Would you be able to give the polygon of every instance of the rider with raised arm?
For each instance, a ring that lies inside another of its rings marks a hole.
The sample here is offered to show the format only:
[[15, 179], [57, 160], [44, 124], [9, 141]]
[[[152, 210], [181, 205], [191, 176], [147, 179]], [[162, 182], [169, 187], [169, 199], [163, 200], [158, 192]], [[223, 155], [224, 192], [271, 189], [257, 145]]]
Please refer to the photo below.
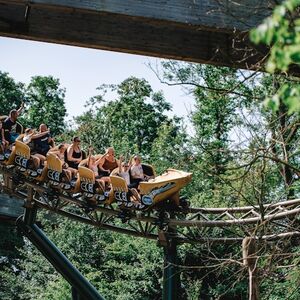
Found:
[[38, 137], [34, 139], [34, 152], [43, 156], [46, 157], [47, 154], [49, 150], [53, 147], [54, 147], [54, 141], [52, 137], [51, 136], [50, 131], [45, 124], [41, 124], [39, 128], [39, 135]]
[[65, 155], [67, 148], [65, 144], [63, 143], [56, 147], [49, 150], [49, 153], [51, 153], [55, 155], [61, 160], [62, 164], [63, 171], [65, 174], [68, 180], [70, 181], [77, 175], [78, 171], [76, 169], [69, 167], [68, 163], [66, 163], [65, 158], [66, 155]]
[[102, 164], [103, 158], [104, 160], [104, 155], [97, 159], [96, 158], [93, 154], [92, 156], [93, 148], [91, 147], [89, 147], [89, 152], [87, 164], [87, 167], [94, 172], [95, 178], [96, 181], [99, 182], [99, 183], [103, 190], [105, 189], [105, 180], [101, 179], [101, 177], [99, 174], [99, 169], [98, 167], [101, 162]]
[[103, 157], [103, 158], [100, 162], [98, 168], [99, 166], [99, 175], [104, 182], [110, 183], [110, 178], [109, 176], [113, 170], [119, 167], [119, 162], [115, 157], [115, 152], [113, 147], [108, 147]]
[[23, 101], [19, 109], [14, 109], [10, 111], [9, 116], [3, 123], [1, 132], [2, 138], [2, 142], [7, 142], [10, 144], [14, 144], [16, 140], [20, 133], [17, 129], [17, 121], [18, 117], [21, 113], [24, 107], [24, 103]]
[[[21, 141], [29, 146], [31, 152], [31, 156], [33, 160], [35, 167], [38, 168], [42, 162], [43, 164], [45, 160], [46, 159], [45, 156], [35, 151], [35, 146], [34, 141], [41, 138], [45, 137], [49, 132], [49, 130], [48, 130], [41, 132], [36, 132], [31, 128], [27, 128], [25, 131], [24, 136], [20, 139]], [[18, 136], [17, 141], [19, 138]]]
[[107, 147], [106, 153], [105, 153], [103, 158], [105, 158], [100, 162], [99, 166], [100, 172], [100, 176], [109, 176], [112, 171], [117, 168], [118, 168], [119, 164], [118, 160], [115, 157], [115, 152], [113, 147], [109, 147], [108, 149]]

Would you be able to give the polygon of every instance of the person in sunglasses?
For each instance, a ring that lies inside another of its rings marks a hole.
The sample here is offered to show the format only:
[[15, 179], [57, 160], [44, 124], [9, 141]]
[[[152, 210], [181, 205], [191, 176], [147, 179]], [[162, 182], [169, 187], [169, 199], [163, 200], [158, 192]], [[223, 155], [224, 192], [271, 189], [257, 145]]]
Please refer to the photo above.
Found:
[[120, 158], [119, 169], [119, 173], [120, 177], [122, 177], [126, 182], [129, 187], [130, 183], [130, 171], [132, 158], [128, 163], [122, 160], [125, 158], [122, 155]]
[[81, 141], [79, 137], [77, 136], [76, 136], [72, 139], [72, 143], [67, 149], [67, 155], [66, 161], [69, 167], [71, 168], [78, 169], [79, 164], [85, 157], [84, 158], [84, 153], [82, 150], [80, 145]]

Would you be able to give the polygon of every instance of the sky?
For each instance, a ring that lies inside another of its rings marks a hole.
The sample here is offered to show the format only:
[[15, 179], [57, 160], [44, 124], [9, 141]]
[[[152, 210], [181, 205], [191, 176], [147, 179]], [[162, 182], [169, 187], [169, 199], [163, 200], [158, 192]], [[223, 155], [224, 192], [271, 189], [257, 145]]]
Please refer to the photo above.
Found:
[[60, 79], [61, 87], [66, 88], [66, 93], [65, 100], [69, 119], [80, 114], [85, 110], [84, 105], [87, 100], [91, 97], [97, 95], [96, 88], [102, 84], [118, 84], [128, 77], [133, 76], [140, 78], [145, 78], [150, 84], [154, 91], [162, 90], [166, 98], [173, 106], [173, 114], [186, 118], [193, 106], [193, 101], [191, 97], [186, 95], [179, 86], [174, 86], [170, 87], [161, 83], [147, 65], [149, 63], [154, 65], [159, 64], [160, 59], [156, 58], [115, 52], [61, 45], [17, 39], [0, 37], [0, 71], [4, 72], [8, 72], [11, 77], [18, 81], [28, 84], [32, 76], [40, 75], [45, 76], [51, 75], [56, 78]]

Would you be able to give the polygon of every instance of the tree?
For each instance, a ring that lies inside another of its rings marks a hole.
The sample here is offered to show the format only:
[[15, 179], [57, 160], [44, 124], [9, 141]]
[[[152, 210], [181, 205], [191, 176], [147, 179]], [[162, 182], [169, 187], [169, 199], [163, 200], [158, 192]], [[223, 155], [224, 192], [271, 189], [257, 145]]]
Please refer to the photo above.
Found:
[[185, 130], [181, 124], [183, 122], [178, 118], [174, 118], [173, 122], [169, 124], [162, 124], [158, 130], [158, 136], [153, 142], [150, 155], [152, 164], [154, 165], [157, 173], [160, 174], [168, 168], [172, 168], [189, 171], [189, 164], [188, 162], [191, 155], [188, 143], [188, 137]]
[[[162, 251], [156, 246], [155, 242], [112, 233], [98, 228], [92, 228], [85, 224], [78, 223], [60, 217], [52, 216], [42, 213], [40, 215], [44, 230], [48, 236], [80, 271], [96, 288], [106, 299], [128, 300], [139, 299], [159, 299], [161, 292], [160, 279], [162, 275]], [[4, 278], [7, 298], [0, 299], [12, 299], [10, 283], [16, 291], [18, 287], [18, 293], [14, 299], [71, 299], [71, 289], [68, 283], [54, 269], [50, 264], [38, 251], [34, 246], [27, 242], [23, 249], [23, 259], [16, 264], [20, 271], [15, 277], [14, 283], [8, 282], [9, 278], [14, 278], [8, 269]]]
[[[88, 105], [92, 107], [84, 114], [76, 119], [79, 126], [78, 133], [85, 142], [95, 144], [98, 151], [104, 151], [104, 149], [112, 144], [118, 153], [138, 153], [149, 157], [153, 141], [158, 137], [158, 130], [162, 124], [169, 124], [173, 121], [165, 113], [171, 110], [171, 106], [165, 99], [161, 92], [154, 92], [148, 82], [144, 79], [139, 79], [134, 77], [130, 77], [118, 85], [103, 85], [98, 89], [102, 92], [106, 89], [116, 92], [118, 97], [115, 100], [105, 101], [105, 92], [100, 96], [92, 98]], [[100, 101], [105, 103], [95, 109], [96, 105]]]
[[[299, 10], [300, 0], [286, 0], [275, 8], [272, 15], [264, 20], [265, 21], [255, 29], [251, 31], [250, 37], [255, 44], [263, 43], [270, 47], [270, 54], [266, 66], [266, 70], [271, 73], [283, 71], [285, 73], [292, 70], [293, 65], [299, 65], [300, 61], [300, 34], [299, 27], [300, 23], [299, 14]], [[300, 110], [300, 88], [297, 80], [292, 84], [283, 84], [273, 96], [267, 98], [266, 102], [268, 106], [277, 111], [282, 103], [288, 107], [288, 113], [299, 112]]]
[[64, 99], [65, 97], [65, 89], [60, 87], [59, 79], [56, 79], [51, 76], [36, 76], [32, 77], [31, 81], [27, 89], [28, 109], [24, 116], [26, 120], [28, 125], [35, 128], [38, 128], [40, 124], [44, 123], [51, 128], [51, 133], [55, 135], [63, 132], [65, 126], [64, 119], [66, 116], [66, 111]]
[[10, 110], [19, 108], [21, 104], [22, 101], [25, 101], [24, 90], [24, 84], [16, 81], [6, 73], [0, 71], [0, 115], [8, 115]]
[[[232, 138], [232, 131], [241, 121], [239, 113], [243, 108], [249, 105], [249, 98], [253, 97], [252, 91], [245, 82], [247, 77], [252, 78], [252, 74], [243, 75], [239, 76], [238, 71], [229, 68], [225, 68], [188, 63], [184, 63], [172, 61], [166, 61], [162, 63], [162, 75], [157, 74], [163, 82], [169, 85], [181, 85], [187, 93], [193, 94], [195, 99], [195, 106], [193, 110], [190, 114], [194, 132], [192, 139], [192, 155], [189, 166], [193, 171], [194, 182], [188, 188], [193, 194], [194, 198], [203, 199], [200, 201], [207, 201], [211, 202], [212, 197], [217, 202], [217, 195], [224, 197], [228, 196], [228, 190], [223, 178], [229, 164], [232, 160], [232, 154], [229, 148], [235, 143]], [[227, 189], [225, 194], [223, 188]]]

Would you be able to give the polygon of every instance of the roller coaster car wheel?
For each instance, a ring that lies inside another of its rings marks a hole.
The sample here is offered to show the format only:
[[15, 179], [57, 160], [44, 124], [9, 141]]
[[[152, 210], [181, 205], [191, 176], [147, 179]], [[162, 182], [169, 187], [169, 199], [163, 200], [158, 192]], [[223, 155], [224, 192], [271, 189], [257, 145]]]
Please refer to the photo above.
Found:
[[164, 229], [168, 226], [168, 222], [170, 218], [170, 213], [166, 211], [159, 211], [158, 214], [158, 218], [156, 222], [154, 224], [158, 226], [159, 228], [159, 229], [163, 230]]
[[184, 209], [188, 209], [190, 206], [190, 201], [187, 201], [189, 200], [185, 197], [181, 197], [179, 201], [179, 205]]
[[49, 201], [53, 201], [58, 199], [59, 195], [59, 193], [51, 189], [47, 190], [49, 191], [44, 192], [44, 195]]
[[95, 206], [87, 205], [89, 206], [85, 206], [84, 209], [85, 213], [87, 213], [87, 214], [95, 210]]
[[119, 213], [118, 217], [121, 219], [122, 223], [126, 223], [127, 222], [131, 219], [131, 215], [130, 211], [123, 210]]
[[24, 179], [24, 176], [19, 174], [13, 174], [11, 178], [14, 184], [19, 185], [19, 184], [23, 184], [24, 182], [23, 177]]
[[128, 202], [125, 204], [127, 208], [132, 208], [134, 204], [133, 202]]
[[85, 200], [83, 204], [82, 202], [81, 208], [86, 212], [84, 213], [89, 213], [95, 210], [97, 205], [97, 203], [93, 200]]
[[97, 205], [97, 201], [94, 199], [88, 198], [87, 200], [86, 198], [86, 202], [89, 206], [93, 207], [96, 207]]

